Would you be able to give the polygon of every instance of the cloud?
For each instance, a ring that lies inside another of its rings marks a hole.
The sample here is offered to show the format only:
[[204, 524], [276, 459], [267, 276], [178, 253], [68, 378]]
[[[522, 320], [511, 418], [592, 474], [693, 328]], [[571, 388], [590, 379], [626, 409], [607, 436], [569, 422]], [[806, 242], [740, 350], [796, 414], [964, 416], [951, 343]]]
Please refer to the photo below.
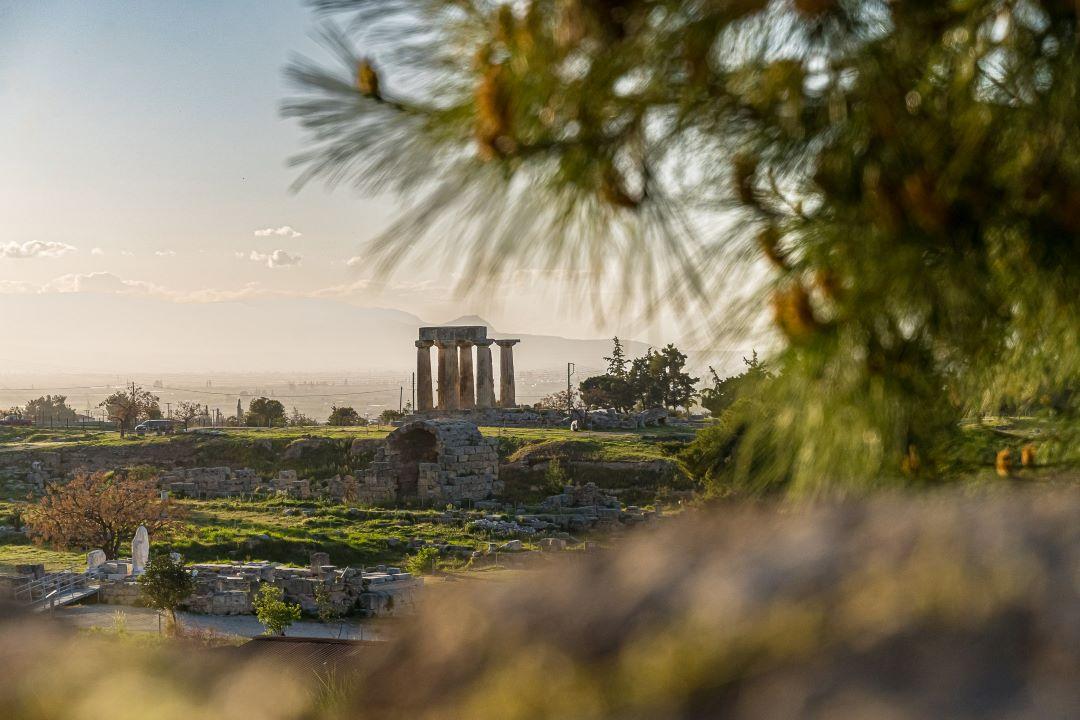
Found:
[[159, 257], [171, 257], [177, 254], [174, 250], [168, 249], [162, 250], [155, 251], [155, 255]]
[[89, 252], [94, 256], [103, 256], [105, 253], [103, 249], [99, 247], [95, 247]]
[[354, 256], [345, 261], [346, 265], [351, 268], [360, 267], [367, 261], [367, 258], [360, 256]]
[[292, 238], [302, 237], [302, 233], [287, 225], [276, 228], [265, 228], [254, 231], [254, 236], [259, 237], [269, 237], [276, 236]]
[[28, 241], [21, 244], [13, 241], [6, 244], [0, 244], [0, 257], [20, 259], [39, 257], [58, 257], [78, 250], [75, 247], [65, 243], [57, 242]]
[[86, 274], [74, 273], [60, 276], [39, 287], [36, 291], [44, 294], [53, 293], [87, 293], [110, 294], [136, 294], [170, 296], [169, 291], [162, 287], [149, 282], [125, 280], [110, 272], [95, 272]]
[[303, 257], [297, 254], [292, 254], [280, 249], [267, 254], [258, 252], [253, 250], [246, 258], [252, 261], [264, 263], [270, 268], [274, 268], [299, 265]]
[[24, 294], [33, 293], [38, 291], [38, 287], [26, 281], [10, 280], [0, 280], [0, 294]]

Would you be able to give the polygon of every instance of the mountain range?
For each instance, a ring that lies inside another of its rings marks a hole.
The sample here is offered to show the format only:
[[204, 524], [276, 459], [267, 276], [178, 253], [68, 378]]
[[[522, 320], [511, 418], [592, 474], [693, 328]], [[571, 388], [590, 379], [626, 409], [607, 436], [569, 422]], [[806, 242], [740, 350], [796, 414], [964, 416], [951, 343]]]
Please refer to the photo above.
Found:
[[[410, 369], [415, 363], [415, 342], [420, 325], [486, 325], [490, 338], [519, 338], [522, 342], [515, 347], [515, 365], [520, 371], [560, 370], [573, 361], [582, 370], [602, 369], [611, 350], [610, 338], [576, 339], [496, 328], [479, 316], [463, 316], [439, 324], [399, 310], [375, 307], [359, 307], [330, 298], [266, 297], [211, 303], [181, 303], [155, 297], [88, 293], [55, 293], [51, 294], [0, 294], [0, 364], [5, 372], [187, 372], [192, 371], [251, 372]], [[709, 353], [710, 358], [691, 352], [691, 365], [713, 364], [725, 370], [737, 368], [741, 352]], [[649, 345], [628, 339], [624, 344], [628, 356], [642, 355]]]

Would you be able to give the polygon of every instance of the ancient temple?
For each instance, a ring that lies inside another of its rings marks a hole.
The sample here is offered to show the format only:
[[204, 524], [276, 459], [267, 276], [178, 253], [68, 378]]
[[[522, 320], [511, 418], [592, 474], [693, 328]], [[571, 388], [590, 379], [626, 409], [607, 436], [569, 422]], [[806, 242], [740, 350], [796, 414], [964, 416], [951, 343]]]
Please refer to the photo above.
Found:
[[[516, 407], [513, 347], [520, 339], [488, 339], [485, 326], [441, 326], [420, 328], [417, 343], [417, 411], [428, 412], [436, 409], [445, 412], [478, 408], [485, 409], [494, 407], [509, 408]], [[500, 347], [500, 393], [496, 402], [491, 347], [493, 343]], [[437, 404], [432, 380], [431, 347], [437, 348]]]

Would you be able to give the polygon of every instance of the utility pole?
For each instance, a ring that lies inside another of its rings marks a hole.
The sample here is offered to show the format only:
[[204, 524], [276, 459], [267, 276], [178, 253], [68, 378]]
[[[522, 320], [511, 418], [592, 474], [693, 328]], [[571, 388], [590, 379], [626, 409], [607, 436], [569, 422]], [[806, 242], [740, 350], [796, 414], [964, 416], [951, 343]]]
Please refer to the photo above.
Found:
[[403, 386], [399, 386], [399, 415], [403, 413]]
[[567, 363], [567, 393], [568, 415], [572, 417], [573, 405], [573, 398], [572, 394], [571, 377], [576, 373], [576, 367], [574, 363]]

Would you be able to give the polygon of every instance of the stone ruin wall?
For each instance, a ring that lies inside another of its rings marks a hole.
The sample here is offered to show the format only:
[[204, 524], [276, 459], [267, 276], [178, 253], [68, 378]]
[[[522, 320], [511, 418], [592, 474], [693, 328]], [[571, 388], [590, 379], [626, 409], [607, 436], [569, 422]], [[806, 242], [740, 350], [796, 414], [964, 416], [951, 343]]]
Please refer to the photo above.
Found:
[[[499, 458], [495, 441], [484, 437], [475, 424], [453, 420], [431, 420], [421, 419], [406, 423], [391, 433], [377, 452], [371, 466], [362, 478], [361, 487], [368, 491], [375, 489], [391, 495], [390, 500], [409, 500], [411, 495], [422, 500], [457, 502], [465, 500], [482, 500], [502, 492], [502, 483], [498, 480]], [[416, 461], [416, 487], [402, 487], [414, 461], [409, 455], [408, 439], [419, 435], [429, 436], [433, 441], [428, 462]]]
[[[196, 589], [183, 603], [183, 607], [195, 613], [217, 615], [237, 615], [254, 613], [253, 602], [261, 584], [270, 584], [282, 589], [285, 601], [299, 604], [305, 613], [317, 614], [316, 589], [322, 584], [335, 611], [341, 615], [390, 616], [409, 614], [415, 610], [417, 595], [423, 584], [423, 580], [393, 567], [379, 566], [371, 570], [351, 567], [341, 568], [329, 565], [329, 557], [323, 553], [313, 553], [311, 568], [280, 567], [277, 563], [259, 562], [240, 564], [200, 564], [189, 567], [195, 573]], [[140, 588], [134, 576], [110, 579], [107, 574], [102, 579], [100, 599], [105, 604], [135, 606], [142, 604]]]

